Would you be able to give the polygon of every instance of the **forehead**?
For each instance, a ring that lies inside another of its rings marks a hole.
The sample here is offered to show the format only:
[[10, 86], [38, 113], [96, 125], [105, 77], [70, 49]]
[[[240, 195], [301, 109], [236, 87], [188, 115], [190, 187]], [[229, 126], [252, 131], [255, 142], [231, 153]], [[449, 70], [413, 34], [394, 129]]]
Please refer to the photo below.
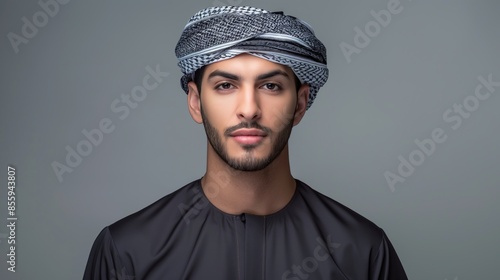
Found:
[[205, 70], [205, 74], [210, 73], [216, 70], [221, 70], [227, 72], [236, 72], [242, 75], [250, 75], [254, 74], [257, 75], [276, 70], [280, 70], [284, 71], [289, 74], [290, 78], [294, 76], [293, 70], [288, 66], [277, 63], [249, 54], [241, 54], [232, 58], [220, 61], [207, 65]]

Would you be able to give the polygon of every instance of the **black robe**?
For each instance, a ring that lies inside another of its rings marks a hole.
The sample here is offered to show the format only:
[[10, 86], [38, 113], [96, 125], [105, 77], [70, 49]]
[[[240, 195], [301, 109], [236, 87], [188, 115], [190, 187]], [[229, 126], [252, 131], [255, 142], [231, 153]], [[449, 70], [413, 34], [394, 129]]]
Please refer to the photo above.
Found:
[[314, 190], [303, 182], [296, 180], [296, 190], [290, 202], [282, 209], [272, 215], [258, 216], [249, 214], [233, 215], [222, 212], [210, 203], [202, 190], [199, 179], [158, 200], [147, 207], [104, 228], [96, 239], [91, 250], [83, 279], [136, 280], [143, 279], [242, 280], [321, 279], [350, 280], [406, 280], [407, 276], [393, 247], [382, 229], [348, 208]]

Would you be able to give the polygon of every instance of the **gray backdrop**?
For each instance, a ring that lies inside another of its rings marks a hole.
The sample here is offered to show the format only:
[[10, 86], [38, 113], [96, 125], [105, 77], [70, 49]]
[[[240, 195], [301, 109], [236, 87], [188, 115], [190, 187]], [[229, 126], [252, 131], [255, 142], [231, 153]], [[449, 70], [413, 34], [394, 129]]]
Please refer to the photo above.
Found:
[[[205, 138], [203, 127], [192, 122], [186, 108], [186, 97], [179, 85], [180, 72], [176, 65], [174, 47], [188, 18], [199, 10], [212, 5], [234, 4], [256, 6], [298, 16], [311, 24], [327, 47], [331, 76], [303, 121], [294, 129], [290, 142], [293, 175], [370, 219], [385, 230], [398, 252], [411, 280], [496, 279], [500, 258], [500, 187], [499, 111], [500, 99], [500, 2], [493, 0], [471, 1], [446, 1], [374, 0], [356, 1], [212, 0], [192, 2], [170, 1], [42, 1], [2, 1], [0, 21], [1, 74], [0, 219], [0, 279], [81, 279], [92, 242], [103, 227], [140, 209], [202, 175], [205, 167]], [[16, 167], [16, 273], [8, 271], [7, 188], [7, 165]], [[141, 93], [142, 80], [149, 74], [147, 68], [164, 72], [149, 82], [156, 82], [156, 88]], [[95, 138], [91, 144], [84, 132]]]

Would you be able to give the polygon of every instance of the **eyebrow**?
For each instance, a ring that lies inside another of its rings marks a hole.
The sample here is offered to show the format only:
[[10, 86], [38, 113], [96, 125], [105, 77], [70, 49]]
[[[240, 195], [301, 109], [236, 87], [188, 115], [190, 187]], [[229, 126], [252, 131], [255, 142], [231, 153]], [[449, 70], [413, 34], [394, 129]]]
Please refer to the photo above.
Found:
[[[209, 80], [214, 77], [219, 76], [229, 79], [233, 80], [238, 81], [240, 80], [240, 76], [236, 75], [220, 70], [215, 70], [208, 75], [207, 79]], [[277, 69], [277, 70], [270, 71], [272, 72], [262, 74], [257, 77], [257, 80], [262, 80], [273, 77], [279, 75], [285, 76], [286, 78], [290, 79], [290, 78], [289, 74], [282, 70]]]
[[229, 79], [234, 80], [239, 80], [240, 78], [239, 76], [226, 72], [220, 70], [216, 70], [212, 72], [211, 72], [207, 78], [207, 80], [209, 80], [214, 77], [219, 76]]
[[257, 80], [261, 80], [273, 77], [273, 76], [280, 75], [284, 76], [288, 79], [290, 79], [290, 76], [285, 71], [281, 70], [275, 70], [268, 73], [262, 74], [257, 77]]

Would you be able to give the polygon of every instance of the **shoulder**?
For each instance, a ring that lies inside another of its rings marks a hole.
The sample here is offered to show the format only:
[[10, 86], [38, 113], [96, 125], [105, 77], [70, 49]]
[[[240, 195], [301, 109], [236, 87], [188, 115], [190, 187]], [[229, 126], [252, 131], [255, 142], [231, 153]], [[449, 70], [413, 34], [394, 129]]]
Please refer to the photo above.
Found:
[[199, 195], [200, 189], [199, 180], [196, 180], [163, 197], [146, 207], [104, 228], [99, 234], [93, 244], [85, 272], [84, 279], [102, 279], [103, 275], [109, 277], [118, 275], [127, 276], [141, 273], [142, 266], [137, 267], [138, 258], [152, 259], [158, 249], [158, 244], [166, 244], [172, 234], [185, 225], [184, 221], [186, 212], [195, 207], [201, 196]]
[[357, 242], [366, 243], [365, 245], [374, 247], [379, 245], [384, 237], [384, 231], [374, 223], [368, 219], [346, 206], [331, 198], [317, 191], [302, 181], [297, 180], [299, 193], [307, 207], [312, 213], [318, 225], [323, 231], [330, 232], [334, 232], [342, 239], [351, 239]]
[[108, 226], [109, 232], [117, 246], [134, 244], [138, 243], [129, 241], [138, 240], [144, 241], [153, 240], [160, 238], [159, 233], [163, 235], [174, 230], [177, 225], [183, 220], [186, 211], [196, 203], [196, 199], [199, 198], [199, 179], [192, 182], [165, 196], [146, 207], [128, 216], [123, 218]]
[[384, 231], [374, 223], [346, 206], [323, 194], [313, 189], [306, 184], [297, 180], [299, 182], [298, 187], [298, 193], [302, 199], [298, 200], [303, 206], [299, 212], [306, 212], [320, 232], [327, 244], [331, 245], [330, 250], [331, 255], [335, 262], [343, 271], [346, 275], [350, 275], [354, 279], [360, 279], [366, 274], [361, 274], [367, 271], [372, 278], [369, 279], [408, 279], [399, 259], [392, 245]]

